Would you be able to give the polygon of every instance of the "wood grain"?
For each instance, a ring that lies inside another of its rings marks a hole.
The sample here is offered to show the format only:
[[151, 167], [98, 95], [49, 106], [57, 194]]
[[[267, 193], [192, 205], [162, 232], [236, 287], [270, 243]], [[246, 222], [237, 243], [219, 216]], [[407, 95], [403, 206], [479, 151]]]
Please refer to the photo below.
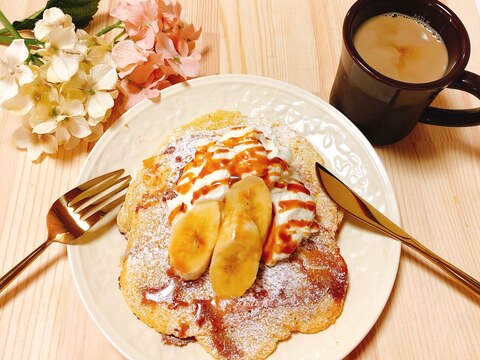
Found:
[[[242, 73], [272, 77], [303, 88], [327, 100], [336, 70], [341, 46], [341, 26], [345, 13], [354, 1], [300, 0], [183, 0], [182, 4], [190, 20], [204, 29], [198, 45], [203, 54], [202, 75], [225, 73]], [[480, 278], [480, 150], [480, 127], [454, 129], [419, 125], [405, 140], [391, 146], [376, 149], [384, 163], [396, 192], [404, 228], [427, 246], [474, 276]], [[397, 280], [389, 302], [375, 326], [348, 359], [480, 359], [480, 301], [466, 292], [413, 253], [404, 249]], [[120, 359], [120, 355], [103, 336], [88, 316], [74, 287], [64, 246], [55, 244], [0, 296], [0, 358], [9, 359]], [[0, 112], [0, 172], [2, 179], [0, 190], [0, 274], [4, 273], [40, 243], [45, 235], [45, 216], [51, 202], [73, 185], [89, 149], [85, 144], [71, 152], [60, 150], [58, 154], [33, 164], [11, 144], [12, 133], [21, 124], [18, 117]], [[467, 69], [480, 73], [480, 16], [474, 0], [449, 0], [444, 2], [456, 12], [464, 23], [471, 37], [472, 55]], [[43, 6], [44, 0], [2, 0], [0, 4], [2, 10], [11, 20], [23, 18]], [[480, 102], [469, 95], [456, 91], [446, 91], [435, 101], [438, 106], [460, 108], [480, 107]], [[110, 23], [108, 12], [116, 0], [102, 0], [92, 29], [99, 29]]]

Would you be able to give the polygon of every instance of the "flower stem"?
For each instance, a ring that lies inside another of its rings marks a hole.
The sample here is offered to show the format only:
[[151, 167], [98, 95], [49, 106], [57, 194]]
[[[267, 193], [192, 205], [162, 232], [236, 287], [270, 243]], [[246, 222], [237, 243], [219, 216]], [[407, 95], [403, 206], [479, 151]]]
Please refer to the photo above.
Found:
[[116, 43], [122, 36], [126, 34], [126, 33], [125, 29], [117, 35], [114, 39], [113, 42]]
[[[14, 37], [6, 36], [0, 36], [0, 43], [5, 44], [11, 44], [15, 39]], [[25, 44], [28, 45], [43, 45], [44, 43], [38, 40], [34, 39], [24, 39]]]
[[99, 31], [96, 35], [97, 37], [100, 36], [101, 36], [117, 28], [123, 28], [122, 23], [122, 21], [119, 21]]
[[30, 57], [30, 58], [33, 62], [35, 65], [40, 66], [44, 64], [42, 60], [36, 55], [31, 54]]
[[13, 37], [17, 39], [21, 39], [22, 38], [21, 36], [6, 17], [2, 11], [0, 9], [0, 22], [4, 25], [6, 30], [8, 30]]

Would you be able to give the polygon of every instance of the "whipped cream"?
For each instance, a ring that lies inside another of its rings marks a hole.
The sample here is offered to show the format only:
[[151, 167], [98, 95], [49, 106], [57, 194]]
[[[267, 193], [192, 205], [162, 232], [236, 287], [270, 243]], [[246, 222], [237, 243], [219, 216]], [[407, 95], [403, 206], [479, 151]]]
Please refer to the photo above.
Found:
[[315, 227], [315, 203], [309, 192], [299, 180], [289, 166], [292, 156], [289, 148], [275, 143], [261, 132], [248, 126], [242, 126], [233, 128], [215, 141], [198, 145], [194, 157], [186, 166], [174, 189], [176, 196], [168, 201], [169, 221], [172, 226], [196, 203], [208, 201], [223, 201], [229, 189], [235, 182], [248, 176], [257, 176], [262, 178], [271, 191], [274, 214], [272, 229], [264, 247], [264, 260], [268, 265], [272, 265], [278, 261], [287, 257], [292, 253], [303, 238], [308, 238]]
[[309, 191], [297, 177], [295, 173], [285, 171], [282, 176], [276, 183], [271, 191], [271, 195], [274, 212], [273, 222], [268, 239], [265, 244], [262, 259], [268, 265], [273, 265], [279, 261], [289, 257], [304, 238], [308, 238], [313, 233], [318, 231], [318, 226], [315, 221], [316, 205], [314, 200]]

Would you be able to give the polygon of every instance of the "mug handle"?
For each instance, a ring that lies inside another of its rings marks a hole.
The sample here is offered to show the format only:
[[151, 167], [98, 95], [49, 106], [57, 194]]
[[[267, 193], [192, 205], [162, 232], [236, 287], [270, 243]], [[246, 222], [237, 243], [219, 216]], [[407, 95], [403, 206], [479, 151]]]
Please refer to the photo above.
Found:
[[[428, 107], [419, 122], [432, 125], [459, 127], [463, 127], [476, 125], [480, 125], [480, 108], [470, 109], [453, 110], [436, 108], [437, 107]], [[460, 77], [447, 86], [449, 88], [465, 91], [475, 96], [480, 99], [480, 76], [468, 71], [464, 71]]]

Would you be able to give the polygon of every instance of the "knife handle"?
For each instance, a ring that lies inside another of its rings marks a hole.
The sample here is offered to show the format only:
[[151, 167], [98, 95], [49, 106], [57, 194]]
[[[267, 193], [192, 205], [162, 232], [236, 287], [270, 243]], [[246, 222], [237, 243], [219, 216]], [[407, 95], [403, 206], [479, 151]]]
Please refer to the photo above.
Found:
[[371, 205], [363, 200], [361, 200], [364, 205], [364, 217], [353, 216], [364, 222], [365, 222], [393, 238], [398, 240], [405, 245], [418, 252], [448, 274], [459, 283], [475, 294], [480, 297], [480, 282], [438, 255], [420, 243], [405, 231], [383, 215]]
[[480, 282], [444, 259], [423, 245], [404, 230], [398, 226], [367, 202], [356, 195], [357, 204], [362, 211], [362, 216], [354, 215], [358, 219], [368, 224], [385, 233], [391, 237], [396, 239], [425, 257], [444, 271], [460, 284], [465, 287], [476, 295], [480, 297]]
[[455, 280], [462, 285], [480, 297], [480, 282], [471, 276], [447, 261], [436, 254], [427, 248], [419, 242], [410, 236], [408, 238], [400, 237], [395, 237], [412, 249], [418, 252], [424, 256], [448, 274]]

